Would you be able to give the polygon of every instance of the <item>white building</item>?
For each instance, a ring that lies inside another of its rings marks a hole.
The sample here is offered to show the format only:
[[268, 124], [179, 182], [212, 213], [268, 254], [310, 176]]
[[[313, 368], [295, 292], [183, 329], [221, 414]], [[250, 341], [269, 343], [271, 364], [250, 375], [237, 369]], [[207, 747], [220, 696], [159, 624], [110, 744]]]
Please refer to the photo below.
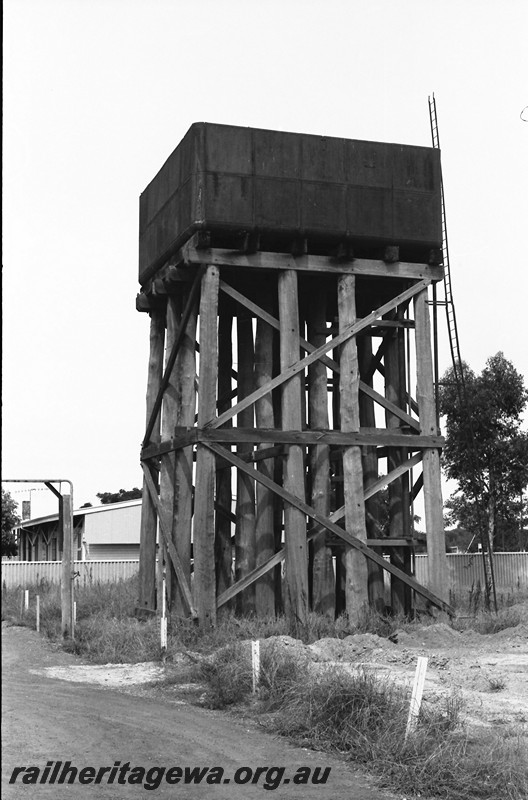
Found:
[[[140, 524], [141, 518], [141, 499], [127, 501], [74, 510], [73, 515], [74, 524], [73, 553], [75, 560], [123, 559], [139, 559]], [[56, 561], [62, 558], [60, 539], [59, 515], [57, 514], [23, 521], [15, 529], [18, 546], [18, 561]]]

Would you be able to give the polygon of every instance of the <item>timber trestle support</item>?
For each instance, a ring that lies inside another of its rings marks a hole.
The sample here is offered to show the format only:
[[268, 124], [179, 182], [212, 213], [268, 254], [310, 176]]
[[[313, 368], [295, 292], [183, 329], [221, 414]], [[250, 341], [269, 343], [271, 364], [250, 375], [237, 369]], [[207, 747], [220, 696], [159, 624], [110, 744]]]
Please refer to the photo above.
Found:
[[[294, 633], [303, 634], [310, 609], [332, 616], [344, 609], [353, 621], [368, 604], [379, 610], [411, 612], [418, 598], [451, 614], [445, 597], [447, 581], [440, 478], [440, 452], [443, 442], [437, 427], [427, 289], [444, 276], [442, 266], [397, 261], [394, 250], [381, 259], [354, 258], [351, 253], [310, 254], [305, 246], [286, 252], [261, 252], [251, 239], [240, 249], [213, 248], [202, 234], [195, 234], [144, 285], [136, 306], [151, 317], [146, 429], [141, 454], [144, 482], [141, 534], [139, 611], [155, 611], [158, 580], [166, 565], [168, 607], [175, 615], [195, 618], [202, 626], [214, 625], [225, 608], [266, 617], [285, 610]], [[414, 500], [422, 490], [429, 572], [427, 588], [413, 579]]]

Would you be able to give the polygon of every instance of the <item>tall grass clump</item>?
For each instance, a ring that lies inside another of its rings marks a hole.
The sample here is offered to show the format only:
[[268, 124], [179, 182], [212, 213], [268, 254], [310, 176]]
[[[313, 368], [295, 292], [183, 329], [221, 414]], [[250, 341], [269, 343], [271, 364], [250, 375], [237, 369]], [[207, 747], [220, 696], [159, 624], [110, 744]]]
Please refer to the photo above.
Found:
[[[134, 616], [137, 593], [137, 576], [131, 579], [105, 583], [90, 583], [75, 587], [74, 594], [77, 611], [77, 620], [75, 628], [75, 640], [63, 642], [65, 649], [83, 656], [96, 663], [136, 663], [160, 658], [161, 653], [160, 646], [159, 621], [155, 619], [140, 623]], [[62, 619], [60, 586], [43, 582], [29, 587], [29, 610], [24, 612], [21, 600], [23, 591], [20, 587], [3, 590], [2, 619], [12, 624], [36, 628], [36, 594], [40, 599], [40, 631], [52, 641], [62, 641]]]
[[[289, 623], [285, 616], [275, 616], [267, 618], [261, 618], [254, 616], [236, 616], [232, 613], [224, 613], [219, 619], [216, 627], [208, 630], [203, 630], [190, 620], [173, 618], [168, 630], [186, 647], [212, 653], [229, 644], [250, 640], [264, 640], [274, 636], [291, 636]], [[387, 638], [406, 623], [403, 615], [390, 617], [382, 615], [372, 609], [366, 608], [356, 623], [352, 624], [345, 613], [334, 620], [325, 615], [314, 613], [309, 613], [305, 630], [302, 640], [306, 645], [324, 638], [333, 638], [344, 639], [347, 635], [369, 632]]]
[[156, 617], [140, 623], [134, 616], [138, 590], [137, 576], [126, 580], [81, 586], [76, 589], [77, 617], [74, 642], [69, 643], [68, 648], [96, 663], [137, 663], [159, 659], [161, 655], [159, 621]]
[[198, 671], [199, 677], [206, 683], [207, 689], [204, 700], [206, 705], [212, 708], [224, 708], [239, 702], [247, 697], [252, 689], [252, 675], [251, 666], [250, 643], [235, 642], [225, 647], [212, 657], [202, 661]]
[[138, 663], [160, 659], [161, 655], [159, 621], [154, 618], [143, 623], [132, 617], [124, 618], [109, 617], [104, 611], [99, 611], [77, 622], [75, 640], [64, 644], [66, 649], [84, 657], [95, 663]]
[[281, 617], [258, 618], [254, 616], [237, 617], [233, 614], [224, 614], [218, 621], [217, 625], [213, 628], [202, 629], [193, 621], [189, 619], [173, 618], [169, 624], [169, 633], [174, 640], [190, 650], [198, 650], [203, 653], [213, 653], [228, 645], [243, 641], [267, 638], [273, 636], [287, 635], [288, 631], [286, 619]]
[[112, 582], [86, 584], [75, 587], [75, 599], [77, 603], [77, 616], [79, 620], [101, 613], [110, 618], [126, 618], [134, 615], [138, 592], [138, 578], [135, 576], [129, 579]]
[[246, 701], [246, 711], [253, 709], [269, 729], [316, 750], [337, 753], [354, 762], [363, 764], [378, 777], [380, 784], [411, 796], [432, 796], [449, 800], [522, 800], [528, 796], [528, 763], [526, 739], [515, 735], [482, 734], [472, 740], [460, 723], [460, 701], [455, 697], [423, 702], [416, 728], [406, 739], [405, 734], [409, 708], [409, 690], [364, 669], [351, 669], [314, 664], [287, 649], [271, 647], [265, 649], [262, 656], [260, 686], [254, 705], [247, 705], [252, 690], [250, 646], [248, 642], [231, 644], [201, 665], [200, 674], [207, 685], [206, 704], [219, 709]]
[[423, 704], [415, 731], [406, 739], [405, 735], [409, 706], [408, 691], [365, 670], [346, 671], [343, 667], [305, 672], [302, 682], [290, 685], [280, 698], [275, 694], [269, 724], [273, 730], [317, 750], [334, 751], [355, 762], [364, 764], [379, 777], [382, 784], [407, 794], [441, 797], [447, 800], [469, 800], [476, 797], [485, 800], [520, 800], [527, 796], [528, 762], [525, 741], [518, 737], [507, 738], [490, 735], [484, 746], [481, 739], [472, 741], [463, 730], [459, 720], [460, 704], [454, 697]]
[[2, 620], [12, 625], [18, 625], [31, 628], [36, 628], [36, 596], [39, 595], [40, 601], [40, 631], [51, 640], [61, 638], [61, 607], [60, 586], [43, 581], [41, 583], [26, 587], [29, 592], [29, 606], [27, 612], [23, 606], [22, 599], [25, 589], [18, 587], [4, 588], [2, 594]]

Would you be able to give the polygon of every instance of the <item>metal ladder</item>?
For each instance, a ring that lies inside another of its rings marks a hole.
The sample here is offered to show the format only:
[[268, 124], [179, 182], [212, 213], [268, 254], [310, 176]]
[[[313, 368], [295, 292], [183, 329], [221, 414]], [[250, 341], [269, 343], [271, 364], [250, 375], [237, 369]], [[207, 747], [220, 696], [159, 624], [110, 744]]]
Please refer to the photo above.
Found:
[[[442, 240], [442, 257], [444, 269], [444, 292], [445, 300], [438, 303], [445, 305], [449, 340], [452, 362], [456, 380], [465, 395], [465, 383], [460, 352], [460, 347], [455, 308], [453, 298], [449, 256], [444, 189], [443, 184], [442, 173], [440, 173], [441, 189], [441, 218]], [[433, 149], [440, 149], [440, 143], [435, 99], [434, 94], [428, 98]]]
[[[449, 340], [453, 370], [459, 401], [463, 408], [468, 408], [467, 392], [462, 360], [460, 352], [460, 346], [452, 288], [447, 230], [445, 199], [442, 173], [440, 169], [441, 203], [442, 257], [444, 269], [444, 301], [435, 300], [436, 305], [445, 305]], [[472, 484], [480, 536], [482, 543], [483, 567], [486, 585], [486, 593], [488, 598], [491, 590], [493, 594], [495, 610], [497, 613], [497, 605], [493, 558], [492, 550], [487, 530], [484, 525], [482, 512], [481, 489], [482, 479], [475, 468]], [[436, 102], [434, 94], [428, 98], [431, 131], [433, 148], [440, 150], [440, 142], [437, 115]], [[468, 445], [474, 453], [475, 445], [473, 427], [468, 417], [470, 438]]]

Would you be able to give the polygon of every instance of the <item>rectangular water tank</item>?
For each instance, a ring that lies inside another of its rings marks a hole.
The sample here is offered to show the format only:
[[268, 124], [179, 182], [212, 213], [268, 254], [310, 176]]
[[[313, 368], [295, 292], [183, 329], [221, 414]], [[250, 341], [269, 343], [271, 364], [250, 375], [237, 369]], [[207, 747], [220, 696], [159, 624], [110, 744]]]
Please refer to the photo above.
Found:
[[408, 247], [408, 260], [427, 260], [428, 250], [441, 247], [440, 153], [432, 148], [354, 140], [203, 123], [194, 124], [140, 197], [139, 278], [142, 283], [179, 247], [197, 230], [205, 229], [222, 238], [232, 232], [259, 232], [264, 235], [268, 249], [280, 249], [287, 236], [302, 236], [324, 246], [343, 241], [351, 242], [355, 248], [391, 244]]

